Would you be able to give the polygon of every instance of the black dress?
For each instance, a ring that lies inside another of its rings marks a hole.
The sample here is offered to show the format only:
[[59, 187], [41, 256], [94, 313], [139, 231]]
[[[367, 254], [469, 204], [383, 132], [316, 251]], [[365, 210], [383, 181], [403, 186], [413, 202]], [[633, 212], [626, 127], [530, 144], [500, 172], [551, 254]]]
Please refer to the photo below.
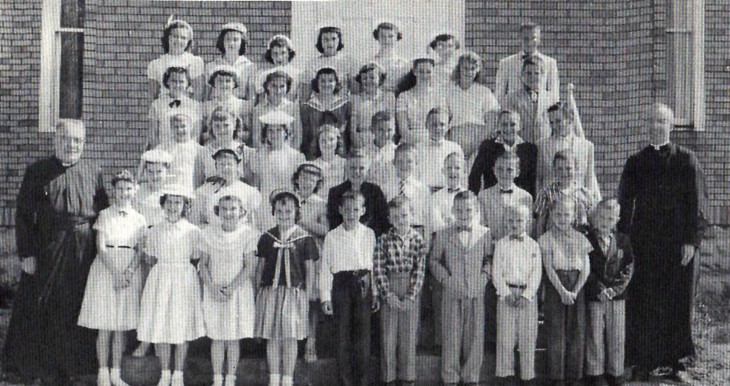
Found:
[[627, 364], [637, 365], [648, 371], [663, 365], [677, 368], [679, 359], [695, 354], [691, 328], [694, 288], [694, 276], [696, 259], [685, 267], [681, 265], [683, 244], [700, 245], [703, 225], [703, 211], [706, 200], [702, 170], [693, 152], [674, 144], [668, 144], [657, 150], [650, 146], [629, 158], [622, 173], [619, 190], [619, 200], [621, 212], [618, 230], [630, 236], [635, 256], [635, 268], [633, 278], [628, 287], [627, 302]]
[[64, 166], [57, 158], [53, 157], [33, 163], [27, 168], [17, 199], [16, 227], [17, 249], [20, 257], [36, 256], [37, 266], [35, 275], [22, 274], [3, 353], [3, 364], [6, 370], [28, 377], [50, 377], [94, 373], [97, 366], [94, 353], [94, 332], [76, 325], [83, 297], [89, 270], [96, 253], [95, 239], [92, 224], [100, 211], [109, 205], [104, 188], [102, 174], [96, 165], [84, 159], [71, 166]]

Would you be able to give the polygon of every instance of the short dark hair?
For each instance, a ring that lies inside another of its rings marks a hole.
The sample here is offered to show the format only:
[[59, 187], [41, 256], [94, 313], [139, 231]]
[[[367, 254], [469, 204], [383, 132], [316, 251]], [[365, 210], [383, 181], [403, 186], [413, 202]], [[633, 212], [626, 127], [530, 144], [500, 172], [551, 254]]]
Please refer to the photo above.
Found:
[[362, 85], [362, 76], [369, 72], [373, 71], [377, 69], [380, 73], [378, 84], [380, 87], [385, 81], [387, 75], [384, 69], [375, 63], [367, 63], [361, 67], [358, 73], [355, 78], [358, 84]]
[[539, 25], [532, 21], [529, 21], [522, 23], [519, 28], [520, 33], [526, 30], [536, 30], [540, 31], [540, 29]]
[[328, 33], [336, 33], [338, 37], [339, 42], [338, 43], [337, 51], [343, 50], [344, 46], [342, 39], [342, 30], [338, 27], [330, 26], [320, 28], [317, 39], [316, 48], [320, 53], [324, 53], [324, 48], [322, 44], [322, 38], [323, 34]]
[[128, 170], [127, 169], [123, 169], [118, 173], [114, 175], [111, 182], [112, 186], [117, 186], [115, 185], [119, 182], [125, 181], [134, 184], [136, 183], [134, 175]]
[[290, 40], [282, 35], [276, 35], [269, 41], [268, 47], [263, 56], [265, 61], [274, 64], [274, 62], [271, 54], [271, 50], [275, 47], [283, 47], [287, 48], [288, 52], [288, 61], [291, 62], [296, 55], [296, 52], [292, 46]]
[[192, 80], [188, 69], [184, 67], [172, 66], [173, 67], [168, 67], [163, 75], [163, 85], [167, 88], [169, 88], [168, 83], [170, 78], [172, 74], [184, 74], [188, 83], [188, 87], [190, 87], [192, 83]]
[[382, 30], [386, 29], [396, 31], [397, 35], [397, 39], [399, 42], [402, 38], [402, 33], [396, 25], [392, 23], [388, 22], [383, 22], [379, 24], [373, 32], [373, 35], [374, 39], [379, 40], [379, 36], [380, 30]]
[[371, 122], [371, 129], [376, 126], [377, 123], [382, 122], [388, 122], [393, 121], [393, 116], [390, 112], [386, 110], [381, 110], [383, 111], [379, 111], [372, 115]]
[[163, 47], [164, 53], [169, 53], [169, 37], [172, 31], [172, 30], [180, 28], [187, 29], [191, 32], [191, 37], [185, 49], [186, 52], [191, 50], [193, 43], [192, 29], [190, 28], [188, 24], [180, 20], [176, 20], [170, 24], [165, 27], [161, 41]]
[[340, 207], [344, 207], [345, 204], [350, 201], [361, 202], [364, 207], [365, 202], [365, 198], [363, 194], [361, 192], [352, 190], [347, 190], [343, 195], [341, 200]]
[[[269, 126], [273, 126], [268, 124], [262, 124], [261, 131], [261, 142], [264, 144], [269, 144], [268, 140], [267, 135], [268, 137]], [[274, 126], [283, 126], [285, 127], [286, 135], [286, 139], [288, 139], [291, 134], [291, 128], [287, 125], [272, 125]]]
[[457, 50], [461, 48], [459, 40], [452, 34], [444, 33], [446, 34], [440, 34], [435, 37], [434, 38], [430, 43], [429, 46], [433, 49], [435, 50], [437, 45], [442, 42], [445, 42], [450, 40], [454, 40], [455, 44], [455, 47]]
[[236, 88], [240, 86], [239, 83], [238, 74], [235, 73], [229, 70], [224, 69], [220, 69], [218, 70], [217, 70], [211, 74], [208, 80], [208, 84], [212, 87], [214, 87], [216, 78], [220, 77], [221, 76], [228, 76], [233, 78], [234, 80], [235, 86]]
[[318, 70], [311, 82], [311, 87], [314, 92], [318, 93], [320, 92], [318, 83], [320, 76], [328, 74], [334, 75], [336, 83], [334, 91], [335, 94], [340, 92], [339, 91], [343, 88], [336, 70], [329, 67], [325, 67]]
[[[183, 197], [184, 203], [183, 208], [181, 214], [182, 217], [187, 217], [190, 212], [191, 208], [192, 201], [189, 197], [180, 196]], [[161, 196], [159, 201], [160, 205], [164, 207], [164, 205], [170, 195], [166, 193]]]
[[268, 93], [268, 86], [267, 88], [268, 83], [276, 79], [285, 79], [288, 94], [290, 90], [293, 80], [289, 74], [284, 71], [277, 70], [267, 74], [263, 85], [265, 93]]
[[472, 201], [476, 204], [477, 198], [476, 194], [471, 191], [467, 189], [468, 190], [461, 191], [457, 193], [454, 197], [454, 202], [458, 201], [456, 200], [463, 201]]
[[270, 200], [271, 209], [272, 217], [275, 213], [276, 204], [280, 202], [293, 202], [295, 206], [295, 223], [299, 223], [301, 216], [301, 211], [299, 198], [293, 193], [288, 191], [282, 191], [275, 194]]
[[299, 166], [292, 176], [292, 184], [297, 192], [300, 188], [298, 182], [299, 177], [304, 174], [308, 174], [313, 175], [318, 177], [318, 179], [313, 192], [316, 193], [322, 188], [324, 181], [324, 177], [322, 171], [320, 167], [311, 163], [304, 163], [299, 165]]
[[219, 32], [216, 44], [216, 47], [222, 54], [225, 53], [225, 47], [224, 43], [225, 35], [230, 32], [236, 32], [242, 34], [242, 40], [241, 44], [239, 48], [238, 55], [245, 55], [247, 47], [248, 38], [247, 34], [244, 34], [237, 30], [231, 29], [225, 29]]

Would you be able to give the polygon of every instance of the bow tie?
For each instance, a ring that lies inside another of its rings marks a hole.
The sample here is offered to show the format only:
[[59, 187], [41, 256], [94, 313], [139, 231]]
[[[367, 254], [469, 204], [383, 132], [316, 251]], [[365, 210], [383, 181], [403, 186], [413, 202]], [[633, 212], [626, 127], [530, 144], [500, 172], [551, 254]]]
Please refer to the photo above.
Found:
[[448, 193], [457, 193], [461, 191], [462, 189], [461, 187], [457, 187], [455, 188], [447, 188]]
[[538, 100], [538, 93], [534, 91], [529, 91], [529, 96], [530, 100], [532, 103], [536, 103]]
[[472, 228], [472, 226], [463, 226], [459, 225], [458, 227], [457, 225], [457, 230], [459, 233], [464, 232], [471, 232]]
[[169, 107], [174, 108], [180, 107], [181, 103], [181, 100], [177, 99], [176, 99], [169, 103]]
[[522, 55], [522, 59], [525, 60], [529, 58], [531, 58], [535, 55], [533, 54], [528, 54], [526, 53]]
[[505, 189], [499, 188], [500, 193], [503, 194], [511, 194], [513, 193], [513, 189]]
[[514, 236], [516, 235], [510, 235], [509, 238], [510, 240], [523, 241], [524, 239], [524, 235]]
[[126, 210], [119, 210], [118, 213], [122, 216], [126, 216], [128, 214]]

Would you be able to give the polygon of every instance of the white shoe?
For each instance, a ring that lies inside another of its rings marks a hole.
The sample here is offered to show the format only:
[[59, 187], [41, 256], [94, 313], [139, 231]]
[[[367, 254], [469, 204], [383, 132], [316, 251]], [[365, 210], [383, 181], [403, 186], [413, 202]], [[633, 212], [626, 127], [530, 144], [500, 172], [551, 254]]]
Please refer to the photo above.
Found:
[[169, 370], [163, 370], [161, 374], [161, 377], [157, 385], [158, 386], [170, 386], [171, 378], [171, 374]]
[[172, 376], [171, 382], [171, 386], [184, 386], [184, 381], [183, 372], [181, 371], [175, 371]]
[[99, 368], [97, 379], [97, 385], [100, 386], [112, 386], [111, 382], [110, 377], [109, 369], [106, 367], [102, 367], [104, 368]]
[[122, 380], [121, 376], [121, 372], [120, 368], [112, 368], [110, 371], [110, 376], [111, 384], [114, 386], [130, 386], [129, 384]]
[[223, 380], [224, 382], [223, 375], [219, 374], [215, 374], [213, 378], [213, 381], [212, 386], [223, 386]]
[[225, 377], [225, 381], [224, 386], [236, 386], [236, 375], [228, 375]]

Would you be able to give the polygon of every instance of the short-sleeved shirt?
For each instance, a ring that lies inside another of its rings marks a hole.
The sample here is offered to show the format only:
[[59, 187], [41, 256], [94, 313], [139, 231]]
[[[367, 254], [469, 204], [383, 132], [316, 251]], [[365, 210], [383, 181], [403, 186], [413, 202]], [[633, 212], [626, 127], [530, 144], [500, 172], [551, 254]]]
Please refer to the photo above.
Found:
[[[291, 287], [305, 288], [306, 275], [305, 260], [319, 260], [319, 252], [314, 238], [298, 226], [288, 238], [288, 241], [282, 242], [279, 227], [277, 226], [262, 234], [258, 241], [257, 250], [258, 257], [264, 260], [261, 281], [261, 286], [272, 286], [275, 274], [276, 267], [280, 249], [279, 244], [284, 245], [290, 249], [290, 283]], [[282, 286], [286, 286], [286, 267], [282, 259], [278, 285]]]
[[163, 88], [163, 77], [166, 70], [171, 67], [181, 67], [187, 69], [192, 80], [195, 79], [202, 75], [203, 75], [205, 65], [203, 59], [188, 52], [185, 52], [179, 55], [164, 54], [150, 63], [147, 68], [147, 75], [149, 79], [157, 81]]
[[566, 232], [552, 229], [541, 236], [538, 241], [542, 251], [543, 258], [551, 257], [552, 268], [556, 270], [580, 270], [589, 269], [590, 265], [589, 258], [589, 253], [594, 249], [584, 234], [571, 229]]
[[491, 124], [494, 122], [486, 122], [489, 117], [489, 113], [494, 112], [495, 118], [500, 106], [496, 98], [488, 87], [475, 83], [468, 89], [464, 90], [456, 84], [451, 82], [445, 91], [450, 108], [453, 114], [453, 118], [450, 124], [453, 127], [471, 123], [482, 125]]

